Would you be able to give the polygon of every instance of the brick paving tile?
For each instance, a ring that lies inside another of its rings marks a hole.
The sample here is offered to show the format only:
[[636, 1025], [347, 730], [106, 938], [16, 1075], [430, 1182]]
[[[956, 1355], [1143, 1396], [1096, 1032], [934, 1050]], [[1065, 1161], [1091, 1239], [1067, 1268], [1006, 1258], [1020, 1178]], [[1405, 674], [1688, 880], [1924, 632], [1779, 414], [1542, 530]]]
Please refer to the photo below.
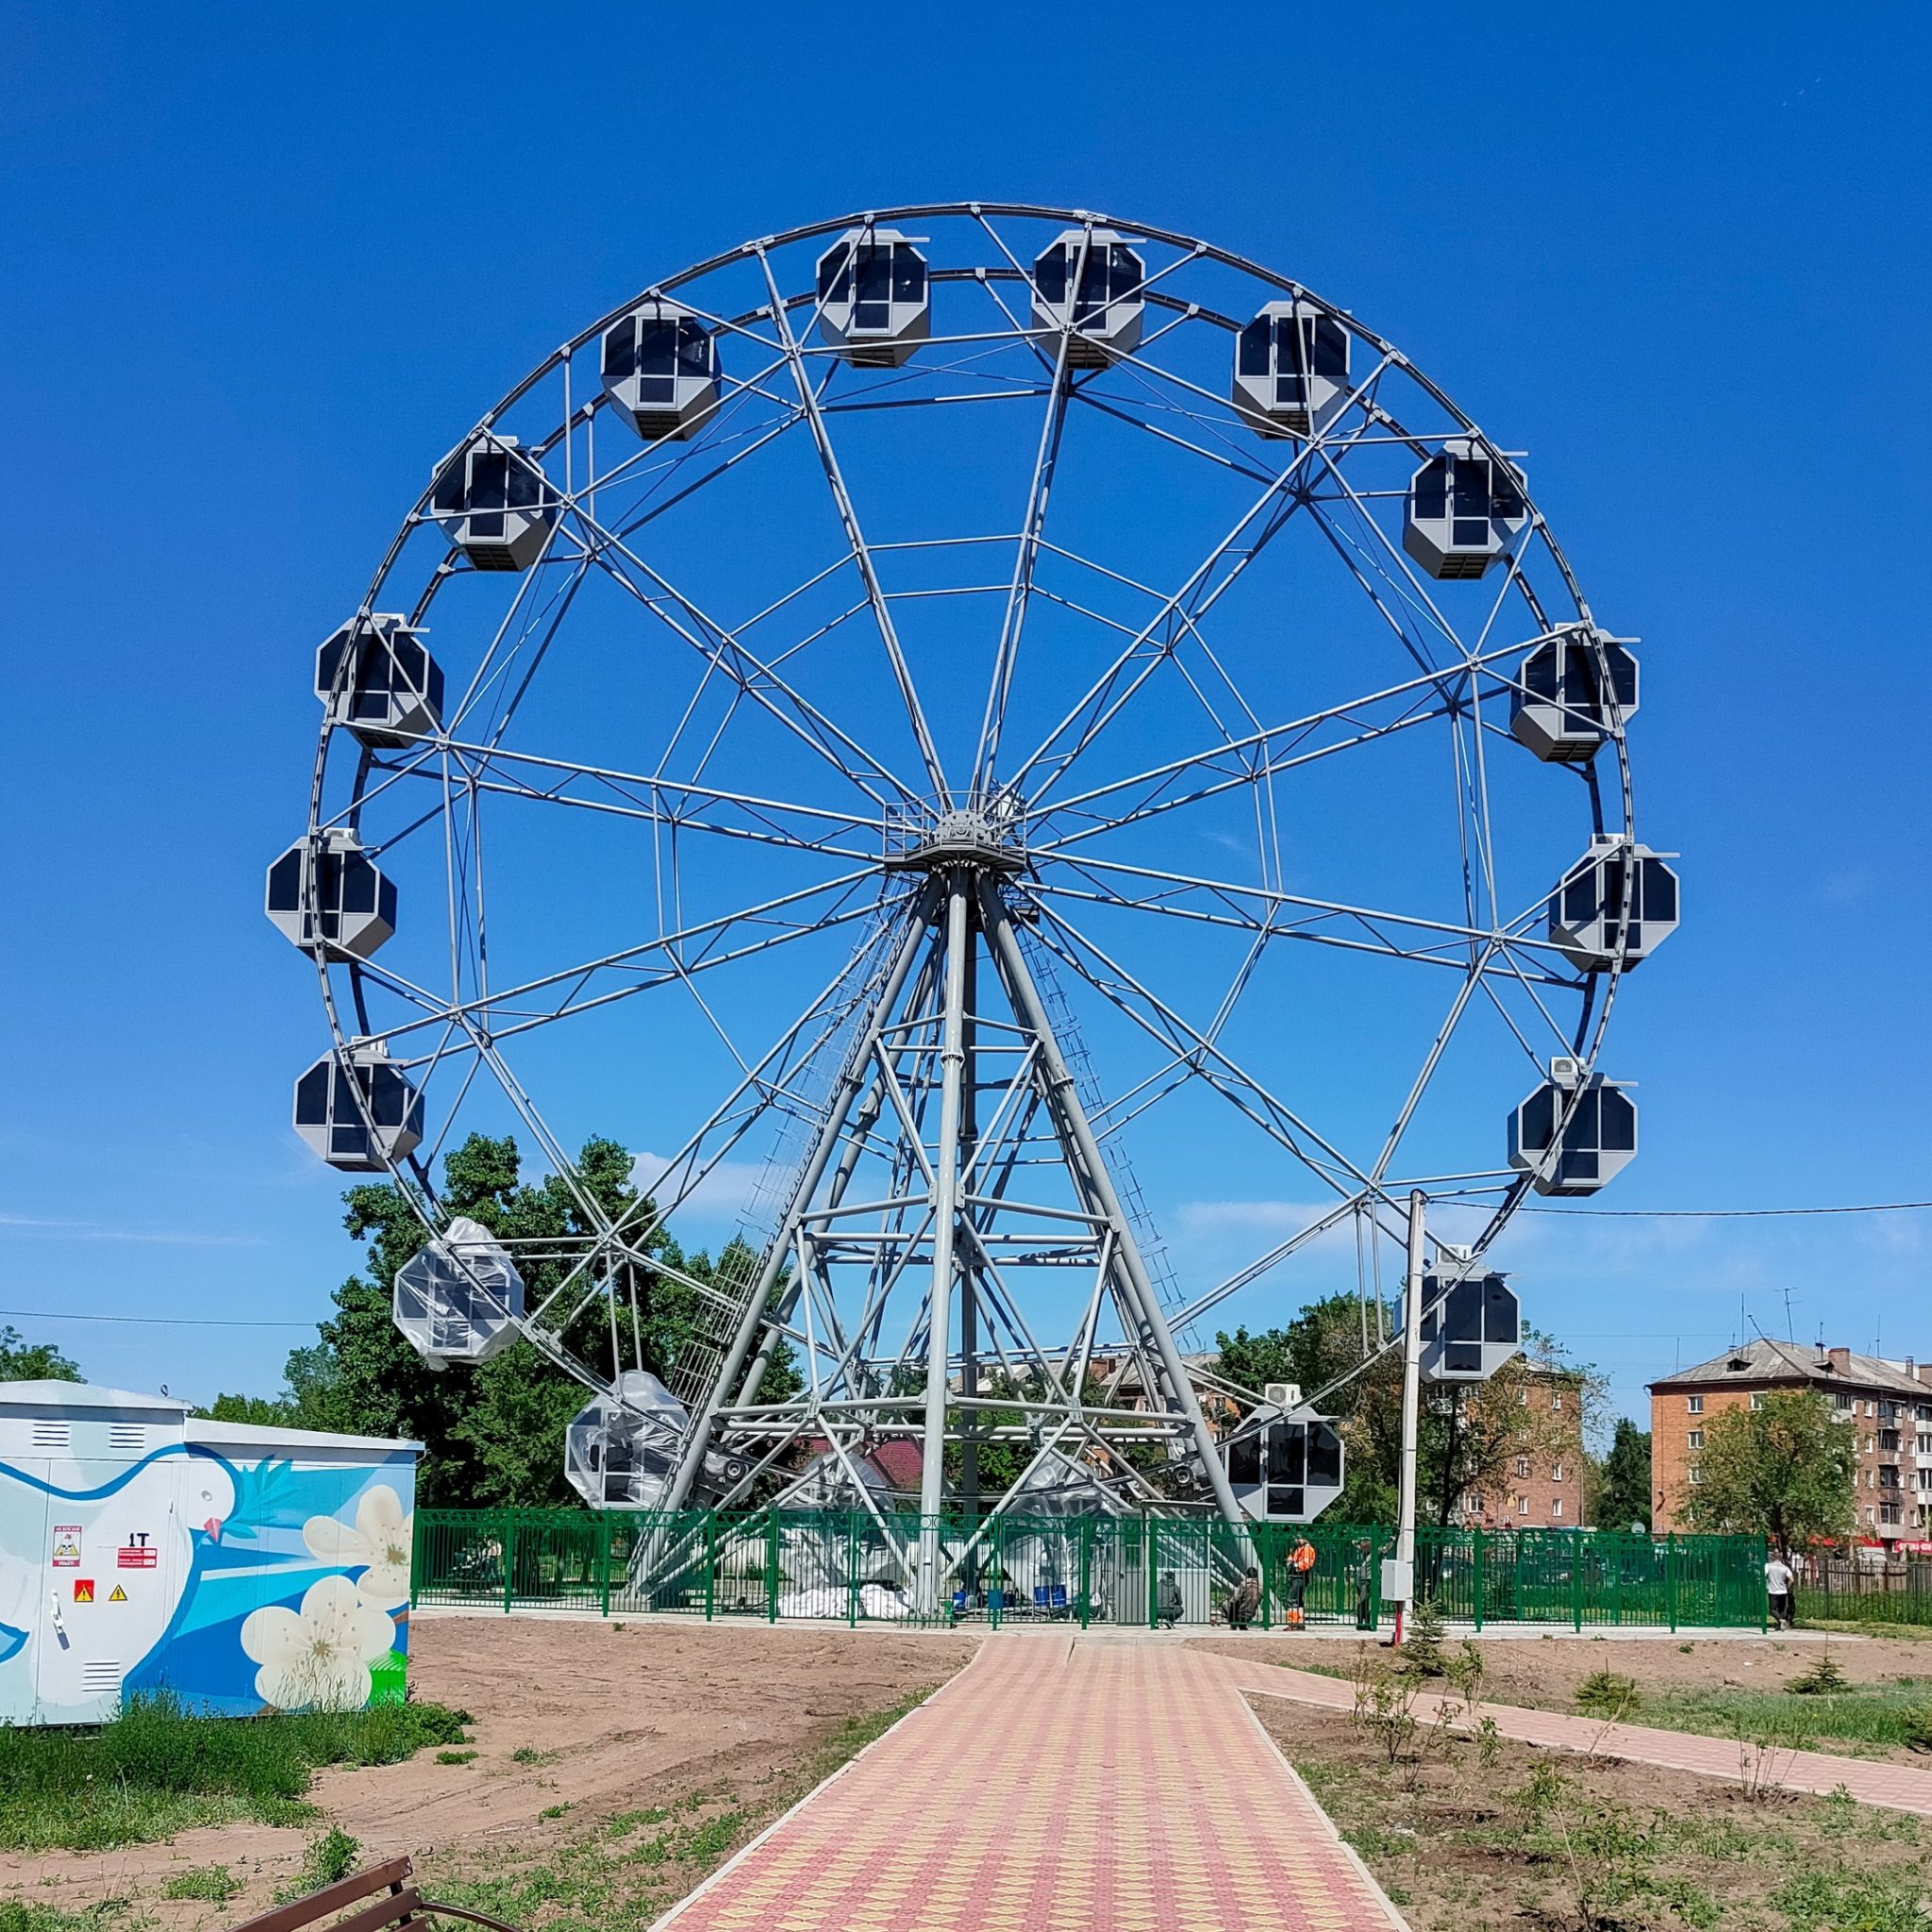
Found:
[[658, 1922], [683, 1932], [1407, 1932], [1401, 1920], [1266, 1738], [1219, 1658], [1169, 1645], [1083, 1642], [1073, 1637], [1010, 1634], [987, 1641], [964, 1671]]
[[[1630, 1724], [1610, 1724], [1569, 1714], [1485, 1703], [1476, 1713], [1492, 1718], [1504, 1737], [1542, 1746], [1629, 1759], [1740, 1783], [1757, 1773], [1755, 1750], [1729, 1740]], [[1775, 1750], [1769, 1753], [1761, 1775], [1789, 1790], [1824, 1794], [1842, 1786], [1860, 1802], [1932, 1816], [1932, 1772], [1820, 1752]], [[1347, 1710], [1354, 1707], [1353, 1687], [1340, 1680], [1246, 1658], [1224, 1657], [1229, 1681], [1247, 1690]], [[1435, 1721], [1441, 1700], [1426, 1696], [1418, 1699], [1417, 1713], [1425, 1723]]]

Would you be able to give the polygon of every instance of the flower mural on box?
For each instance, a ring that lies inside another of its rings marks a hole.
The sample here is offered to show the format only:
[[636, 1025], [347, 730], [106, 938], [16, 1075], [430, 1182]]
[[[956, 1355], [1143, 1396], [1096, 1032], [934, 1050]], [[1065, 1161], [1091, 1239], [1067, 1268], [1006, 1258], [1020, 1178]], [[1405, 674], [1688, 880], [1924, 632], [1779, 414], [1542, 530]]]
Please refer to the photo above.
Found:
[[368, 1702], [372, 1688], [371, 1666], [386, 1657], [394, 1641], [394, 1626], [388, 1613], [365, 1601], [347, 1576], [334, 1575], [320, 1579], [306, 1591], [298, 1611], [275, 1605], [252, 1611], [242, 1622], [239, 1638], [243, 1653], [259, 1666], [254, 1682], [257, 1693], [266, 1705], [284, 1710], [312, 1706], [327, 1708], [358, 1708]]
[[303, 1527], [303, 1540], [308, 1551], [320, 1560], [351, 1568], [364, 1566], [354, 1586], [362, 1604], [387, 1612], [407, 1605], [410, 1591], [413, 1513], [406, 1513], [395, 1491], [379, 1483], [366, 1490], [358, 1502], [353, 1525], [325, 1515], [310, 1516]]

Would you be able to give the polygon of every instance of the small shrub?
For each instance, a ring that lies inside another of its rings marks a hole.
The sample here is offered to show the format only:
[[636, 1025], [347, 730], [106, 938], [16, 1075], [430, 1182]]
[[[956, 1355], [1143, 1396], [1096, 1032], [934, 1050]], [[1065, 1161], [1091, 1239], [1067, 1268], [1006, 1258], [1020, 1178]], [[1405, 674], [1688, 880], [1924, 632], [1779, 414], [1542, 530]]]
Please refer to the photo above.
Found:
[[510, 1761], [523, 1765], [540, 1765], [553, 1761], [556, 1754], [542, 1751], [528, 1745], [518, 1747], [510, 1753]]
[[173, 1900], [202, 1900], [214, 1903], [223, 1903], [242, 1889], [242, 1882], [225, 1865], [212, 1864], [208, 1866], [191, 1867], [169, 1877], [163, 1888], [163, 1897]]
[[1429, 1677], [1444, 1675], [1446, 1668], [1444, 1653], [1445, 1631], [1441, 1610], [1432, 1599], [1424, 1599], [1409, 1607], [1402, 1652], [1402, 1668], [1412, 1676]]
[[1836, 1694], [1849, 1689], [1848, 1682], [1837, 1659], [1827, 1649], [1819, 1655], [1806, 1672], [1787, 1681], [1786, 1689], [1792, 1693], [1802, 1695], [1822, 1695]]
[[1586, 1714], [1612, 1720], [1620, 1719], [1637, 1707], [1641, 1700], [1634, 1678], [1601, 1668], [1583, 1679], [1574, 1695], [1578, 1709]]
[[352, 1875], [360, 1848], [359, 1840], [335, 1825], [310, 1838], [301, 1867], [275, 1893], [277, 1903], [290, 1903]]
[[566, 1815], [573, 1807], [571, 1804], [567, 1802], [548, 1807], [541, 1810], [538, 1815], [540, 1820], [553, 1820]]
[[480, 1755], [474, 1748], [465, 1750], [441, 1750], [435, 1754], [435, 1762], [444, 1765], [462, 1765], [473, 1761]]
[[1900, 1739], [1910, 1750], [1932, 1753], [1932, 1705], [1921, 1705], [1902, 1714], [1899, 1723]]

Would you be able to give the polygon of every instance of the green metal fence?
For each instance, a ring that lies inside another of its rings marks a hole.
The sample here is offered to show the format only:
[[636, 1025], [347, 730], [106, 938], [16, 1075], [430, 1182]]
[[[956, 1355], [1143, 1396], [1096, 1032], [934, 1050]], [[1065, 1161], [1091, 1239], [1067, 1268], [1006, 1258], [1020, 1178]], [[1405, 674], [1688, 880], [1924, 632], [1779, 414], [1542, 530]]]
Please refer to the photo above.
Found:
[[[1101, 1624], [1147, 1626], [1165, 1620], [1203, 1627], [1224, 1621], [1224, 1605], [1251, 1565], [1263, 1584], [1255, 1622], [1264, 1629], [1291, 1621], [1374, 1629], [1381, 1618], [1380, 1561], [1393, 1550], [1393, 1532], [1382, 1526], [1257, 1524], [1239, 1532], [1218, 1520], [1123, 1517], [981, 1519], [819, 1511], [597, 1513], [576, 1510], [423, 1510], [416, 1514], [413, 1602], [427, 1605], [777, 1620]], [[1560, 1531], [1421, 1530], [1417, 1533], [1417, 1589], [1450, 1619], [1475, 1625], [1509, 1621], [1587, 1627], [1764, 1626], [1762, 1540]], [[924, 1561], [938, 1564], [942, 1580], [936, 1615], [918, 1616], [908, 1584]], [[1290, 1558], [1304, 1539], [1316, 1556], [1304, 1574]]]

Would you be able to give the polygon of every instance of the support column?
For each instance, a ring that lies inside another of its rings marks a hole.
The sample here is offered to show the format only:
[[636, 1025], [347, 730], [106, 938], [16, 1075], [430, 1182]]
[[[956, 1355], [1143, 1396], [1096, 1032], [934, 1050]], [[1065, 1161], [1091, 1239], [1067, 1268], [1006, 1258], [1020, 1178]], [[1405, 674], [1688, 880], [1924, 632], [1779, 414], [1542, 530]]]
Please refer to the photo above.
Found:
[[864, 1024], [865, 1042], [842, 1074], [815, 1142], [799, 1174], [792, 1195], [710, 1392], [687, 1440], [680, 1466], [660, 1507], [667, 1512], [684, 1507], [702, 1467], [715, 1417], [742, 1374], [795, 1238], [798, 1220], [815, 1191], [866, 1080], [864, 1071], [924, 941], [932, 901], [929, 888], [909, 909], [900, 946], [875, 1005]]
[[945, 944], [941, 1060], [941, 1114], [933, 1189], [933, 1241], [929, 1300], [921, 1503], [922, 1524], [919, 1608], [930, 1615], [940, 1604], [940, 1541], [937, 1520], [942, 1506], [952, 1299], [959, 1198], [959, 1153], [965, 1059], [965, 1009], [968, 949], [972, 945], [971, 890], [965, 871], [957, 868], [946, 876], [944, 917]]
[[1237, 1504], [1213, 1436], [1207, 1424], [1085, 1111], [998, 891], [989, 880], [979, 886], [981, 919], [991, 955], [1016, 1015], [1039, 1042], [1045, 1095], [1071, 1168], [1081, 1177], [1091, 1208], [1106, 1216], [1114, 1230], [1119, 1269], [1140, 1325], [1153, 1341], [1174, 1405], [1187, 1424], [1223, 1516], [1232, 1525], [1245, 1532], [1249, 1522]]
[[1399, 1645], [1403, 1640], [1405, 1616], [1414, 1602], [1415, 1524], [1419, 1450], [1421, 1327], [1424, 1270], [1424, 1193], [1415, 1190], [1409, 1197], [1407, 1263], [1404, 1301], [1404, 1369], [1397, 1537], [1395, 1556], [1399, 1591], [1387, 1592], [1397, 1597], [1393, 1641]]

